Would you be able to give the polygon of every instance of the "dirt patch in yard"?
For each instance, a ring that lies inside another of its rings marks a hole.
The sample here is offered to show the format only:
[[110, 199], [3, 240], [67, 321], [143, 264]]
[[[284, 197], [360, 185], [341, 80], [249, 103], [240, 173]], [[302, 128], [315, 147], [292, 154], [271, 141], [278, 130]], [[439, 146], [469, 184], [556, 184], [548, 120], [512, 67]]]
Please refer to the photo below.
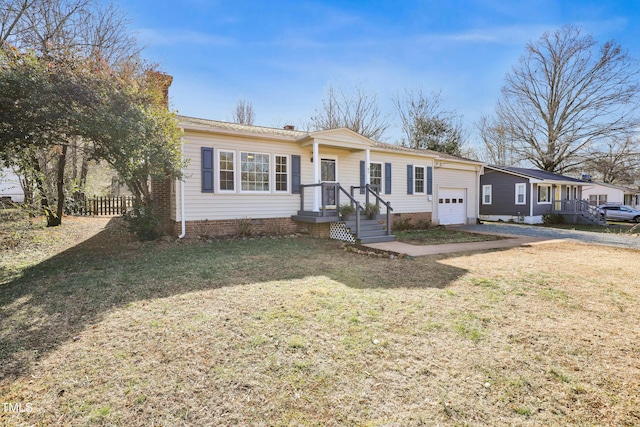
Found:
[[2, 358], [15, 368], [0, 380], [0, 402], [30, 404], [30, 412], [0, 412], [1, 425], [354, 425], [626, 425], [640, 424], [640, 317], [639, 286], [635, 272], [639, 251], [569, 243], [558, 243], [504, 250], [398, 259], [365, 257], [343, 251], [337, 242], [301, 238], [193, 243], [140, 244], [126, 241], [117, 247], [103, 228], [100, 235], [17, 274], [19, 278], [2, 285], [0, 335]]

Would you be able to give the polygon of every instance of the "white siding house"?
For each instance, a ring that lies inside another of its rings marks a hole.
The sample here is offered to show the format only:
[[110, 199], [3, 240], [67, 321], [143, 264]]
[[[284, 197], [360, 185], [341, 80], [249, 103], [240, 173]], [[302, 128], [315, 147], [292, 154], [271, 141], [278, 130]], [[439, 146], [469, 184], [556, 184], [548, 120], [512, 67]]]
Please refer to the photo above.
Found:
[[388, 216], [385, 202], [389, 203], [393, 220], [429, 221], [434, 224], [457, 224], [475, 222], [478, 217], [478, 180], [483, 163], [428, 150], [415, 150], [372, 141], [348, 129], [337, 129], [313, 132], [242, 125], [180, 116], [178, 121], [183, 133], [183, 156], [187, 161], [182, 181], [177, 181], [171, 189], [170, 215], [174, 234], [187, 235], [201, 232], [206, 227], [208, 233], [216, 235], [232, 234], [238, 220], [249, 220], [260, 233], [278, 229], [307, 230], [313, 234], [326, 235], [331, 223], [339, 222], [338, 206], [356, 200], [363, 205], [368, 194], [371, 204], [377, 197], [364, 189], [368, 185], [376, 191], [381, 201], [381, 218]]
[[4, 168], [0, 170], [0, 197], [10, 197], [13, 202], [23, 202], [25, 197], [23, 189], [20, 183], [19, 176], [12, 169]]
[[636, 209], [640, 208], [640, 191], [629, 188], [606, 183], [601, 183], [588, 180], [583, 188], [583, 197], [589, 200], [589, 203], [594, 206], [598, 206], [604, 204], [618, 204], [630, 206]]

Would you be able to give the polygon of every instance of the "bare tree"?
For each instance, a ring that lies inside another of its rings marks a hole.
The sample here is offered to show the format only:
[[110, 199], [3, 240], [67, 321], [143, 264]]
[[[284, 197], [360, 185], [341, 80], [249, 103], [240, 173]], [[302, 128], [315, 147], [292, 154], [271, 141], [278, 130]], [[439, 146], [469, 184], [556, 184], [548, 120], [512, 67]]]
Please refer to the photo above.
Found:
[[377, 102], [377, 96], [369, 94], [361, 85], [356, 85], [352, 92], [346, 92], [331, 85], [328, 89], [326, 98], [322, 102], [321, 110], [316, 110], [315, 115], [311, 117], [311, 127], [315, 130], [324, 130], [345, 127], [373, 140], [381, 140], [385, 132], [390, 127], [386, 116], [381, 115]]
[[606, 183], [625, 185], [633, 184], [636, 179], [640, 176], [640, 144], [639, 140], [628, 137], [623, 139], [612, 139], [602, 144], [599, 150], [590, 152], [584, 164], [584, 170], [588, 171], [590, 175]]
[[497, 165], [512, 166], [519, 165], [521, 160], [514, 151], [513, 142], [508, 137], [507, 131], [488, 116], [482, 116], [476, 124], [478, 130], [484, 146], [483, 155], [485, 161], [491, 164]]
[[[525, 54], [506, 77], [501, 99], [496, 107], [494, 132], [504, 132], [505, 141], [519, 157], [546, 171], [562, 173], [574, 169], [585, 160], [584, 154], [599, 143], [614, 138], [624, 138], [634, 132], [639, 123], [638, 118], [634, 116], [640, 91], [637, 81], [639, 69], [623, 49], [612, 40], [599, 46], [591, 36], [582, 34], [580, 29], [573, 26], [566, 26], [550, 33], [546, 33], [536, 42], [527, 44]], [[499, 139], [501, 135], [497, 134], [491, 138]]]
[[233, 114], [233, 122], [239, 124], [252, 125], [254, 124], [255, 116], [254, 110], [251, 102], [248, 102], [243, 99], [239, 99], [237, 104], [235, 110]]
[[31, 49], [43, 55], [52, 55], [71, 52], [85, 56], [99, 57], [111, 63], [129, 59], [138, 55], [140, 51], [135, 38], [128, 28], [129, 22], [124, 13], [112, 4], [105, 6], [98, 0], [0, 0], [0, 42], [10, 44], [21, 50]]
[[400, 118], [406, 138], [402, 140], [402, 145], [418, 149], [429, 149], [455, 155], [461, 154], [465, 136], [461, 116], [454, 111], [444, 109], [441, 92], [433, 92], [427, 95], [422, 90], [410, 91], [405, 90], [404, 96], [396, 96], [393, 101]]

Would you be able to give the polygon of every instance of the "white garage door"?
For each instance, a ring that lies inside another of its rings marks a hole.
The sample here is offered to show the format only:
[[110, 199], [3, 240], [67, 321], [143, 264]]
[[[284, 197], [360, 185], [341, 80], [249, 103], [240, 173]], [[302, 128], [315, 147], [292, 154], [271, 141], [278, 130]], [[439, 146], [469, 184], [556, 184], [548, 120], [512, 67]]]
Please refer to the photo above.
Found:
[[454, 224], [462, 224], [466, 223], [466, 189], [444, 188], [439, 189], [438, 204], [438, 212], [439, 222], [441, 225]]

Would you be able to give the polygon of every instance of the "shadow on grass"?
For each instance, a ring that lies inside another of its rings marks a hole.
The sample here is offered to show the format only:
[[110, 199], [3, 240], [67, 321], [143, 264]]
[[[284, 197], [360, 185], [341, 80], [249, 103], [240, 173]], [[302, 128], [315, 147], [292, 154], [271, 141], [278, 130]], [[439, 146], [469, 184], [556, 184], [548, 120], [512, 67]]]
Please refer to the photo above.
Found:
[[99, 322], [109, 311], [136, 301], [160, 298], [196, 291], [271, 281], [283, 281], [323, 275], [354, 289], [377, 288], [444, 288], [464, 274], [466, 270], [438, 263], [447, 256], [397, 259], [377, 258], [344, 252], [337, 241], [303, 238], [232, 240], [207, 243], [133, 243], [128, 236], [118, 233], [119, 220], [113, 219], [103, 232], [35, 266], [24, 270], [22, 276], [1, 286], [0, 303], [0, 357], [3, 361], [0, 379], [6, 380], [29, 372], [34, 362], [91, 325]]

